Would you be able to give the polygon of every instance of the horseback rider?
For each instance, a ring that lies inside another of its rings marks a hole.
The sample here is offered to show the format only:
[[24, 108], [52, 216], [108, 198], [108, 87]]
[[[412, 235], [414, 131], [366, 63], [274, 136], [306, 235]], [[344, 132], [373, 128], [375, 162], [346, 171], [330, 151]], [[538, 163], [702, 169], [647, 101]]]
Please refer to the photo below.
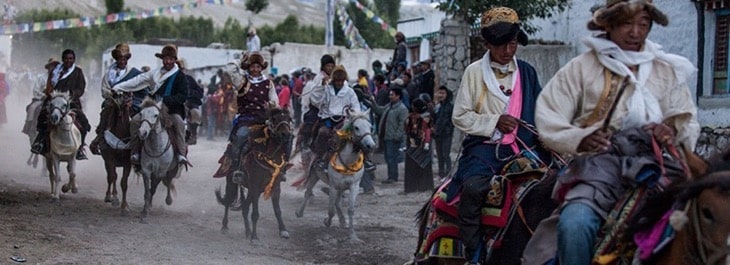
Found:
[[344, 120], [345, 109], [349, 107], [351, 110], [361, 111], [360, 103], [355, 92], [347, 83], [347, 73], [344, 66], [338, 65], [332, 70], [331, 77], [324, 77], [321, 83], [315, 84], [312, 90], [310, 98], [312, 104], [319, 109], [318, 117], [320, 118], [318, 126], [315, 130], [317, 134], [313, 143], [312, 149], [318, 159], [317, 164], [321, 169], [326, 170], [326, 159], [330, 153], [334, 151], [334, 146], [330, 141], [332, 137], [332, 131], [340, 125]]
[[204, 97], [204, 93], [203, 89], [193, 77], [187, 73], [189, 71], [185, 60], [181, 58], [177, 61], [177, 65], [185, 75], [187, 79], [188, 89], [188, 96], [185, 103], [185, 109], [186, 107], [188, 125], [186, 131], [186, 143], [189, 145], [195, 145], [197, 142], [197, 131], [202, 119], [202, 115], [200, 106], [203, 104], [202, 99]]
[[[683, 146], [687, 152], [693, 150], [699, 135], [696, 106], [686, 80], [696, 70], [691, 62], [683, 57], [664, 52], [659, 45], [647, 39], [654, 23], [664, 26], [668, 25], [668, 18], [648, 0], [607, 0], [606, 5], [596, 10], [587, 27], [600, 32], [582, 40], [589, 50], [575, 58], [562, 67], [548, 83], [537, 101], [536, 123], [545, 144], [557, 152], [580, 156], [572, 161], [563, 175], [559, 176], [556, 192], [559, 200], [563, 200], [558, 218], [548, 226], [542, 224], [529, 244], [524, 256], [536, 259], [538, 255], [530, 250], [535, 245], [550, 258], [555, 257], [556, 250], [560, 264], [592, 264], [598, 232], [617, 202], [639, 184], [640, 176], [634, 169], [638, 166], [645, 178], [670, 176], [670, 168], [665, 166], [666, 172], [657, 172], [661, 167], [658, 161], [666, 165], [673, 161], [660, 154], [662, 147]], [[537, 236], [548, 230], [558, 235]], [[537, 238], [546, 239], [552, 242], [536, 242]], [[533, 263], [545, 264], [544, 260]]]
[[[105, 143], [104, 138], [104, 131], [108, 129], [109, 125], [109, 121], [112, 117], [114, 102], [112, 88], [115, 84], [128, 80], [142, 73], [143, 72], [127, 64], [132, 55], [129, 46], [125, 43], [118, 43], [111, 52], [112, 57], [115, 61], [109, 68], [106, 74], [102, 77], [101, 92], [104, 99], [101, 108], [99, 123], [96, 129], [96, 138], [91, 142], [90, 147], [92, 154], [101, 155], [101, 144]], [[148, 94], [148, 88], [133, 93], [135, 98], [142, 98]], [[137, 106], [142, 101], [138, 101]]]
[[[111, 89], [112, 91], [133, 92], [142, 90], [146, 88], [152, 88], [150, 92], [150, 96], [154, 96], [159, 100], [161, 99], [169, 114], [172, 122], [171, 126], [174, 133], [171, 134], [173, 146], [177, 155], [176, 158], [178, 163], [183, 164], [189, 163], [186, 157], [187, 151], [187, 146], [185, 142], [185, 126], [184, 122], [185, 116], [185, 108], [184, 104], [188, 94], [188, 87], [187, 80], [176, 64], [177, 58], [177, 49], [175, 45], [168, 44], [162, 48], [161, 52], [154, 55], [162, 60], [162, 67], [149, 72], [145, 72], [125, 81], [115, 84]], [[133, 164], [139, 164], [141, 145], [135, 136], [132, 138], [131, 160]], [[131, 135], [136, 136], [141, 123], [141, 116], [138, 114], [133, 116], [130, 122], [130, 129]]]
[[37, 129], [38, 134], [31, 148], [31, 152], [38, 154], [46, 153], [49, 149], [49, 135], [48, 112], [45, 108], [52, 92], [66, 92], [70, 93], [70, 108], [75, 113], [78, 126], [81, 133], [82, 142], [76, 155], [76, 160], [84, 160], [88, 159], [84, 152], [85, 138], [91, 127], [83, 111], [80, 98], [84, 94], [86, 87], [86, 80], [84, 75], [82, 69], [75, 64], [76, 55], [72, 49], [67, 49], [62, 52], [62, 63], [54, 62], [48, 65], [49, 69], [45, 92], [46, 98], [38, 118]]
[[236, 89], [234, 90], [238, 108], [236, 117], [234, 120], [234, 125], [229, 137], [230, 142], [225, 153], [219, 169], [215, 175], [218, 176], [226, 176], [229, 172], [233, 171], [232, 182], [239, 184], [243, 184], [245, 180], [244, 172], [240, 170], [240, 158], [250, 151], [249, 136], [251, 132], [249, 126], [254, 125], [260, 122], [260, 118], [265, 116], [267, 109], [273, 108], [279, 105], [278, 98], [273, 81], [268, 79], [262, 72], [268, 65], [263, 56], [258, 52], [244, 54], [241, 59], [240, 67], [244, 72], [240, 71], [238, 66], [234, 64], [229, 64], [228, 72]]
[[314, 127], [319, 119], [318, 116], [319, 109], [312, 104], [311, 97], [314, 87], [322, 84], [326, 78], [328, 79], [335, 67], [335, 60], [333, 56], [325, 53], [320, 60], [320, 72], [307, 82], [303, 89], [301, 98], [302, 110], [302, 124], [299, 130], [299, 136], [297, 137], [296, 148], [302, 150], [303, 158], [310, 148], [316, 132]]
[[54, 65], [54, 61], [56, 64], [57, 62], [55, 58], [49, 58], [44, 68], [46, 72], [37, 74], [35, 81], [32, 88], [32, 96], [31, 101], [26, 107], [26, 111], [27, 113], [24, 126], [22, 132], [29, 135], [31, 134], [32, 127], [33, 121], [37, 118], [34, 114], [38, 113], [38, 112], [42, 106], [45, 99], [45, 92], [46, 84], [48, 77], [47, 71], [50, 71]]
[[[465, 246], [465, 255], [469, 263], [478, 263], [481, 258], [478, 254], [487, 228], [481, 225], [482, 208], [487, 194], [490, 189], [490, 180], [508, 163], [503, 158], [512, 157], [538, 144], [538, 137], [519, 124], [521, 120], [533, 125], [535, 102], [541, 90], [536, 71], [530, 64], [514, 57], [519, 44], [525, 46], [528, 41], [527, 35], [521, 28], [517, 13], [511, 8], [497, 7], [484, 12], [481, 19], [481, 32], [487, 51], [481, 59], [466, 67], [453, 107], [453, 125], [467, 135], [462, 143], [463, 149], [457, 170], [447, 189], [448, 200], [454, 198], [457, 193], [461, 191], [461, 198], [458, 206], [459, 232]], [[545, 156], [539, 148], [535, 150], [541, 157]], [[520, 140], [525, 145], [517, 145]]]

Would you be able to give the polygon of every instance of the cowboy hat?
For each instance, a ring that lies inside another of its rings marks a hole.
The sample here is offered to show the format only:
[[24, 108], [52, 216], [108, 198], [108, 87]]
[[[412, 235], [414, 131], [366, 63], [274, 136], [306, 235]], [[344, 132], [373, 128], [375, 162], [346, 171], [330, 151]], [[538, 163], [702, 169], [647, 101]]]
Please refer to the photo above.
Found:
[[115, 46], [115, 47], [111, 52], [111, 54], [114, 59], [114, 60], [118, 60], [124, 56], [128, 59], [131, 58], [131, 55], [129, 46], [125, 43], [120, 43]]
[[162, 59], [167, 56], [173, 57], [173, 58], [177, 59], [177, 50], [176, 46], [172, 44], [168, 44], [163, 47], [161, 53], [156, 53], [155, 56], [161, 59]]

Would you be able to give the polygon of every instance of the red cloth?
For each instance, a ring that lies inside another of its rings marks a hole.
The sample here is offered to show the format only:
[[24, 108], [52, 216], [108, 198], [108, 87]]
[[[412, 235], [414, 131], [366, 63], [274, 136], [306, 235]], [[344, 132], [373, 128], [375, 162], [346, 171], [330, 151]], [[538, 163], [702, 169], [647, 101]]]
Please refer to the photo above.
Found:
[[304, 83], [301, 78], [295, 78], [294, 81], [294, 86], [293, 90], [295, 95], [301, 95], [303, 92]]
[[282, 109], [287, 110], [288, 110], [290, 99], [290, 87], [285, 85], [281, 87], [281, 90], [278, 95], [279, 104]]

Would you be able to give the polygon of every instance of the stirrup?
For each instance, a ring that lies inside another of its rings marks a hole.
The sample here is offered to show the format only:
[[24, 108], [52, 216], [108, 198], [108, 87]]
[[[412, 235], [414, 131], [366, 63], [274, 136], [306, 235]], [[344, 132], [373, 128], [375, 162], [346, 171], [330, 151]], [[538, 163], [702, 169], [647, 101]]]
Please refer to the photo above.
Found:
[[43, 144], [39, 142], [35, 142], [31, 147], [31, 152], [35, 154], [39, 154], [42, 155], [43, 153], [43, 148], [44, 150]]
[[243, 185], [245, 181], [244, 172], [240, 170], [237, 170], [233, 172], [232, 177], [232, 182], [236, 184]]
[[76, 160], [88, 160], [88, 158], [85, 154], [85, 152], [82, 147], [77, 151], [76, 156], [75, 155]]

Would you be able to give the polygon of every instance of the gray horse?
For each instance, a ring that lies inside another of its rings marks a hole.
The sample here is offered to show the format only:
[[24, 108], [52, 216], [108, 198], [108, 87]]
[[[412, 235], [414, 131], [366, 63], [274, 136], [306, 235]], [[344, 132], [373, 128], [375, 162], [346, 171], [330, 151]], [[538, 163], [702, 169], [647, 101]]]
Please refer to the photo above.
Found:
[[345, 190], [349, 190], [349, 204], [348, 208], [349, 226], [349, 238], [353, 241], [360, 241], [355, 232], [353, 220], [355, 205], [360, 183], [364, 170], [365, 153], [374, 148], [375, 144], [371, 134], [372, 125], [369, 119], [369, 112], [357, 112], [346, 110], [346, 119], [342, 128], [335, 133], [337, 148], [332, 156], [328, 158], [328, 169], [326, 173], [317, 167], [314, 162], [309, 163], [309, 172], [301, 182], [306, 183], [305, 199], [300, 208], [296, 213], [296, 217], [302, 217], [306, 205], [313, 195], [312, 189], [320, 179], [329, 186], [329, 202], [328, 217], [324, 219], [325, 226], [329, 227], [336, 210], [341, 227], [348, 227], [340, 206], [340, 201]]
[[141, 221], [144, 222], [152, 202], [152, 199], [157, 187], [161, 181], [168, 187], [165, 203], [171, 206], [172, 202], [171, 192], [174, 192], [174, 186], [172, 182], [175, 177], [179, 176], [181, 169], [174, 159], [174, 151], [172, 147], [172, 140], [168, 134], [163, 124], [168, 116], [166, 111], [164, 111], [162, 103], [157, 103], [148, 97], [141, 105], [140, 117], [141, 123], [137, 135], [142, 146], [142, 151], [140, 157], [140, 166], [138, 172], [142, 175], [145, 188], [144, 199], [145, 203], [141, 215]]
[[70, 107], [70, 97], [68, 93], [64, 93], [54, 92], [50, 97], [49, 103], [47, 104], [50, 126], [49, 138], [50, 146], [49, 151], [43, 155], [46, 157], [46, 164], [51, 185], [51, 196], [54, 201], [59, 200], [58, 185], [61, 181], [60, 174], [60, 162], [66, 162], [69, 175], [69, 182], [62, 186], [61, 192], [67, 193], [70, 189], [73, 193], [77, 193], [77, 186], [75, 182], [76, 175], [75, 170], [76, 161], [75, 156], [77, 151], [81, 145], [81, 136], [80, 131], [74, 124], [73, 112]]

